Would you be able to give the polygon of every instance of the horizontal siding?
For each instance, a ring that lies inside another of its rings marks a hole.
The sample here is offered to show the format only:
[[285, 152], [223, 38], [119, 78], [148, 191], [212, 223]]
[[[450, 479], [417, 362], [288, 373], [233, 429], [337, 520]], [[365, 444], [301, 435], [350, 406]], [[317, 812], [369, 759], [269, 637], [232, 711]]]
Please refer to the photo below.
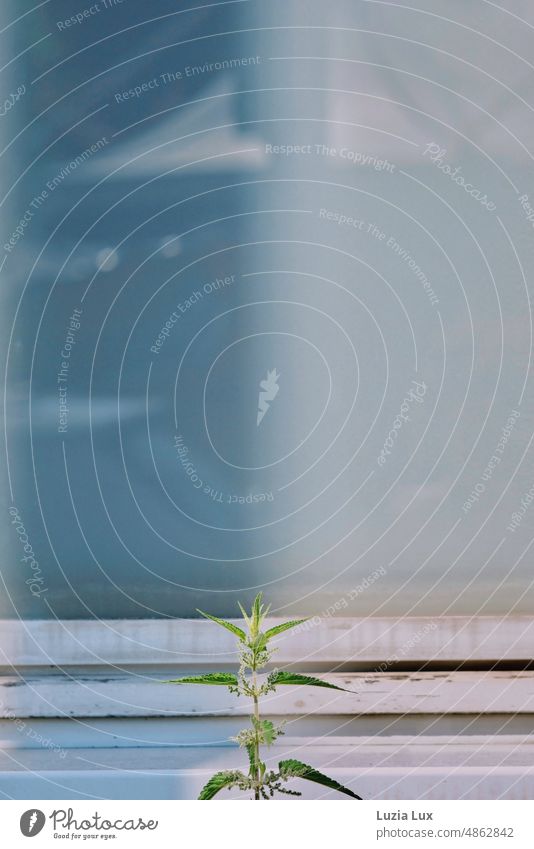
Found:
[[[507, 735], [497, 740], [493, 737], [452, 738], [448, 737], [399, 737], [350, 739], [286, 737], [267, 752], [268, 767], [275, 768], [279, 760], [294, 757], [312, 765], [342, 782], [366, 799], [512, 798], [534, 799], [534, 742], [529, 738]], [[133, 798], [191, 799], [195, 797], [210, 775], [221, 769], [243, 768], [246, 757], [236, 746], [215, 746], [206, 747], [194, 746], [166, 749], [76, 749], [65, 753], [65, 758], [52, 757], [44, 751], [13, 751], [0, 754], [0, 792], [22, 799]], [[304, 798], [344, 798], [308, 783], [293, 784], [304, 792]]]
[[[449, 769], [438, 767], [420, 767], [415, 770], [387, 767], [374, 769], [322, 768], [332, 777], [350, 788], [364, 799], [410, 800], [477, 799], [534, 800], [534, 766], [504, 767], [496, 765], [491, 768], [466, 766]], [[194, 799], [213, 772], [208, 763], [200, 769], [147, 772], [139, 760], [138, 768], [129, 770], [55, 771], [0, 773], [0, 796], [24, 800], [69, 799]], [[303, 781], [293, 781], [290, 786], [301, 791], [304, 799], [333, 799], [340, 801], [351, 801], [340, 794]], [[237, 793], [223, 792], [219, 799], [244, 798]], [[308, 752], [306, 758], [315, 765], [313, 752]]]
[[[321, 676], [327, 681], [350, 692], [303, 686], [284, 686], [262, 698], [263, 713], [277, 716], [407, 714], [478, 714], [483, 713], [534, 714], [534, 672], [445, 672], [441, 673], [355, 673]], [[86, 717], [189, 716], [228, 716], [249, 714], [251, 708], [249, 700], [229, 694], [226, 687], [186, 685], [163, 685], [160, 679], [137, 673], [100, 675], [84, 672], [77, 675], [29, 675], [23, 680], [8, 675], [0, 679], [0, 709], [3, 716], [36, 717], [82, 716]]]
[[[289, 632], [277, 638], [277, 663], [297, 663], [310, 665], [363, 664], [387, 662], [396, 659], [404, 663], [436, 662], [443, 663], [467, 660], [480, 663], [505, 660], [510, 662], [531, 660], [534, 654], [534, 616], [492, 617], [458, 617], [367, 618], [363, 619], [326, 617], [309, 622], [305, 630]], [[236, 663], [235, 641], [231, 635], [214, 624], [203, 620], [160, 620], [70, 620], [58, 621], [30, 620], [22, 621], [0, 620], [0, 651], [4, 665], [34, 666], [165, 665], [208, 665]], [[272, 619], [270, 625], [284, 620]]]
[[[264, 713], [287, 720], [287, 733], [268, 754], [271, 759], [294, 756], [323, 770], [368, 799], [534, 799], [534, 672], [519, 669], [534, 655], [534, 618], [450, 617], [433, 619], [418, 617], [403, 619], [327, 619], [278, 640], [277, 664], [317, 670], [317, 675], [351, 692], [288, 686], [264, 697]], [[215, 770], [239, 765], [244, 754], [226, 740], [243, 724], [250, 705], [221, 688], [163, 685], [160, 680], [191, 670], [236, 664], [232, 637], [211, 623], [194, 620], [143, 620], [139, 621], [0, 622], [0, 644], [5, 662], [0, 684], [0, 796], [21, 799], [192, 799]], [[519, 667], [514, 671], [430, 671], [433, 663], [470, 661], [476, 666], [504, 659]], [[302, 785], [306, 798], [338, 798], [312, 785]], [[409, 672], [394, 671], [396, 660], [408, 665]], [[491, 723], [491, 732], [477, 731]]]

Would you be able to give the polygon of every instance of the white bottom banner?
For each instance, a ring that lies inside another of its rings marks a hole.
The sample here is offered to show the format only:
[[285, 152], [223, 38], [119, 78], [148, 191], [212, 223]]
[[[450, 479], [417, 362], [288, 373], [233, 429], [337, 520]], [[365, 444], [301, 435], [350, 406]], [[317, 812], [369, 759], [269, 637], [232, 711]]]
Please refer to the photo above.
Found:
[[259, 809], [241, 801], [231, 801], [208, 808], [195, 801], [35, 801], [32, 806], [27, 802], [8, 800], [1, 802], [2, 844], [7, 847], [28, 846], [28, 839], [36, 838], [35, 846], [57, 846], [69, 841], [86, 845], [139, 846], [172, 847], [199, 845], [228, 849], [244, 844], [255, 849], [285, 848], [290, 846], [331, 847], [334, 840], [344, 847], [411, 847], [454, 847], [485, 846], [489, 848], [530, 849], [534, 846], [532, 822], [533, 803], [528, 801], [449, 801], [355, 802], [350, 806], [331, 801], [301, 801], [290, 804], [272, 803]]

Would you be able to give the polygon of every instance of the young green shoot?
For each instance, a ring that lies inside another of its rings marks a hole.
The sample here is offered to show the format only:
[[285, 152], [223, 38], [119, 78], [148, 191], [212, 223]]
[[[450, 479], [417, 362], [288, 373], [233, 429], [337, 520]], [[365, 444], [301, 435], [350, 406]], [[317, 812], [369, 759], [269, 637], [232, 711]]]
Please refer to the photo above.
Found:
[[241, 730], [233, 740], [247, 752], [249, 767], [247, 773], [237, 769], [218, 772], [212, 776], [203, 788], [198, 798], [202, 800], [211, 800], [223, 789], [237, 789], [248, 794], [252, 800], [270, 800], [277, 794], [301, 796], [300, 792], [286, 786], [290, 779], [305, 779], [346, 795], [353, 799], [361, 799], [353, 791], [304, 763], [294, 759], [280, 760], [277, 769], [268, 769], [262, 758], [262, 749], [273, 745], [284, 732], [282, 724], [277, 725], [261, 716], [260, 701], [263, 696], [276, 690], [281, 685], [299, 685], [320, 687], [338, 690], [342, 688], [312, 676], [276, 669], [259, 678], [259, 672], [269, 664], [275, 650], [268, 645], [274, 637], [303, 623], [306, 619], [296, 619], [262, 630], [265, 619], [271, 607], [262, 604], [262, 593], [258, 593], [254, 601], [249, 615], [239, 603], [245, 628], [198, 610], [201, 615], [232, 633], [237, 640], [239, 655], [239, 668], [237, 673], [216, 672], [184, 677], [166, 682], [179, 685], [197, 684], [227, 687], [232, 694], [249, 698], [252, 703], [252, 713], [249, 726]]

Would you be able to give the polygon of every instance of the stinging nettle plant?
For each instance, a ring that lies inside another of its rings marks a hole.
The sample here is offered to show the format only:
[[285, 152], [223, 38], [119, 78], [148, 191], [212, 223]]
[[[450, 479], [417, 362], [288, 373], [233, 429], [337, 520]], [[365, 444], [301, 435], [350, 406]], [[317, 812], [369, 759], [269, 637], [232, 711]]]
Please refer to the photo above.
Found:
[[302, 796], [299, 792], [286, 787], [286, 783], [293, 778], [304, 779], [337, 791], [357, 800], [361, 798], [344, 786], [306, 764], [294, 759], [279, 761], [278, 770], [268, 770], [260, 755], [261, 746], [271, 746], [283, 732], [283, 726], [261, 718], [259, 701], [262, 696], [275, 691], [279, 685], [304, 685], [340, 690], [344, 689], [314, 677], [276, 669], [260, 679], [257, 673], [270, 662], [275, 649], [267, 647], [272, 638], [308, 620], [305, 619], [292, 620], [262, 631], [262, 626], [270, 608], [262, 605], [262, 592], [254, 600], [250, 615], [239, 605], [247, 631], [230, 622], [223, 620], [199, 610], [201, 615], [232, 632], [238, 641], [240, 664], [238, 673], [216, 672], [186, 677], [165, 682], [172, 684], [197, 684], [225, 686], [234, 694], [251, 698], [253, 702], [253, 713], [250, 718], [250, 726], [240, 731], [233, 740], [247, 751], [249, 762], [248, 775], [239, 770], [229, 770], [218, 772], [211, 777], [200, 793], [199, 800], [211, 800], [222, 790], [235, 788], [251, 794], [250, 798], [257, 800], [269, 800], [277, 793], [293, 796]]

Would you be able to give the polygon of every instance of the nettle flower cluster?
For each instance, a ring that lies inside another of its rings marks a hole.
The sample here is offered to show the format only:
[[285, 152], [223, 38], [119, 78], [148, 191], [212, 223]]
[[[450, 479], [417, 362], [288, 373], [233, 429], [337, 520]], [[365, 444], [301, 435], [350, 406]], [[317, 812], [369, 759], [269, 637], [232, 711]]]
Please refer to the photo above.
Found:
[[257, 673], [269, 664], [276, 649], [269, 647], [270, 640], [285, 631], [304, 623], [306, 619], [291, 620], [263, 631], [262, 627], [270, 608], [262, 605], [262, 594], [258, 593], [254, 601], [250, 615], [239, 605], [246, 629], [201, 611], [199, 613], [232, 633], [237, 638], [240, 662], [238, 673], [217, 672], [185, 677], [164, 683], [226, 686], [231, 693], [252, 699], [253, 709], [249, 727], [241, 730], [233, 740], [247, 752], [249, 763], [248, 774], [238, 770], [226, 770], [214, 774], [203, 788], [199, 796], [199, 800], [211, 800], [223, 789], [237, 789], [250, 794], [250, 798], [256, 800], [270, 800], [276, 793], [293, 796], [301, 796], [300, 792], [286, 787], [287, 781], [295, 778], [307, 780], [340, 792], [354, 799], [361, 799], [355, 793], [312, 767], [294, 759], [280, 760], [277, 770], [269, 769], [260, 756], [261, 747], [270, 747], [283, 732], [283, 724], [275, 725], [272, 721], [261, 718], [259, 703], [261, 697], [276, 690], [279, 685], [305, 685], [340, 690], [344, 689], [314, 677], [277, 669], [260, 678]]

